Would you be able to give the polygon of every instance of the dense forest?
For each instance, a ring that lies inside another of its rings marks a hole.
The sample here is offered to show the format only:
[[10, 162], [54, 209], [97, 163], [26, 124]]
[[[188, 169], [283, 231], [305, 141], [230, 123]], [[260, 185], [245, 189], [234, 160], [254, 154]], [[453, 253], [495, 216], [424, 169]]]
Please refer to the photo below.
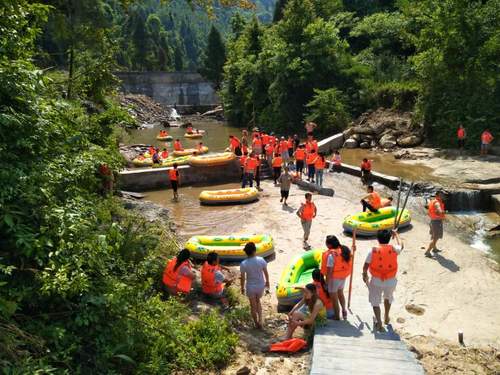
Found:
[[463, 124], [472, 138], [477, 139], [484, 128], [500, 130], [500, 0], [477, 1], [459, 0], [317, 0], [278, 0], [272, 25], [264, 25], [256, 19], [248, 23], [241, 35], [228, 42], [223, 93], [226, 116], [231, 123], [241, 126], [255, 124], [288, 133], [302, 128], [304, 120], [312, 120], [318, 123], [323, 134], [329, 134], [346, 126], [349, 120], [366, 110], [381, 106], [413, 111], [415, 121], [424, 122], [430, 143], [448, 145], [455, 135], [458, 124]]

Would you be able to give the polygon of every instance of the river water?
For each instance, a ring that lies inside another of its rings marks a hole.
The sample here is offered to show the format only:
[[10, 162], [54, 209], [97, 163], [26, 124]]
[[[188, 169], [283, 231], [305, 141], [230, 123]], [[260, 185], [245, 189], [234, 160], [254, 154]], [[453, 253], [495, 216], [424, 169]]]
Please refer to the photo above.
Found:
[[[181, 187], [180, 192], [181, 205], [172, 201], [172, 194], [170, 190], [151, 191], [147, 193], [147, 199], [170, 209], [172, 220], [176, 223], [179, 233], [184, 237], [195, 235], [207, 235], [215, 233], [236, 233], [245, 221], [251, 219], [251, 205], [231, 206], [201, 206], [198, 197], [201, 191], [208, 190], [230, 189], [240, 186], [234, 183], [205, 187]], [[442, 179], [432, 175], [432, 169], [417, 162], [409, 164], [401, 162], [389, 153], [382, 153], [360, 149], [342, 149], [341, 154], [343, 162], [352, 165], [359, 165], [362, 159], [366, 157], [372, 160], [375, 171], [413, 181], [447, 182]], [[211, 120], [192, 121], [195, 128], [206, 130], [205, 136], [200, 140], [189, 140], [183, 137], [185, 128], [167, 128], [167, 132], [175, 138], [180, 138], [184, 148], [193, 147], [200, 141], [209, 147], [210, 152], [221, 152], [228, 146], [228, 139], [229, 135], [241, 136], [241, 129], [227, 126], [222, 122]], [[160, 142], [155, 139], [161, 127], [132, 130], [123, 140], [126, 144], [153, 144], [161, 148], [166, 146], [170, 151], [173, 147], [171, 142]], [[473, 247], [491, 255], [500, 263], [500, 238], [492, 239], [487, 239], [483, 230], [479, 228], [474, 235], [464, 239], [470, 241]], [[482, 215], [486, 221], [495, 219], [488, 214], [468, 213], [466, 214], [453, 215], [458, 221], [471, 222], [477, 221], [477, 217]], [[409, 208], [423, 212], [421, 199], [416, 199], [409, 202]]]

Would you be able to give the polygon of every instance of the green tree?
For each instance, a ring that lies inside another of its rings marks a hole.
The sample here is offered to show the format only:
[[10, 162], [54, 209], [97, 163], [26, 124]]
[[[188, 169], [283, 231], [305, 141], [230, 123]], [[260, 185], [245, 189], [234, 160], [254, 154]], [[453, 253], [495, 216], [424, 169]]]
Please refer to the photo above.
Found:
[[203, 61], [203, 65], [200, 71], [202, 75], [214, 83], [215, 87], [219, 88], [222, 81], [223, 71], [223, 67], [226, 60], [226, 51], [224, 42], [218, 30], [212, 25], [208, 37], [208, 39]]

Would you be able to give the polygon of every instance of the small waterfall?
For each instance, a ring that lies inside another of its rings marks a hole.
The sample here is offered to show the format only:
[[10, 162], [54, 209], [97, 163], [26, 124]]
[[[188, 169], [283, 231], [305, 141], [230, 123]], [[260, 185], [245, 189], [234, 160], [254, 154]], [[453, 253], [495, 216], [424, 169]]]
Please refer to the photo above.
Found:
[[492, 250], [490, 246], [486, 243], [485, 238], [486, 240], [486, 226], [485, 221], [483, 217], [479, 216], [479, 222], [475, 224], [476, 230], [472, 238], [471, 242], [471, 246], [476, 249], [477, 249], [486, 253], [490, 252]]
[[170, 118], [174, 120], [179, 120], [181, 117], [177, 111], [176, 108], [171, 108]]
[[459, 211], [471, 211], [484, 210], [488, 208], [488, 197], [482, 192], [478, 190], [459, 190], [457, 191], [449, 191], [447, 192], [445, 201], [447, 210], [456, 212]]

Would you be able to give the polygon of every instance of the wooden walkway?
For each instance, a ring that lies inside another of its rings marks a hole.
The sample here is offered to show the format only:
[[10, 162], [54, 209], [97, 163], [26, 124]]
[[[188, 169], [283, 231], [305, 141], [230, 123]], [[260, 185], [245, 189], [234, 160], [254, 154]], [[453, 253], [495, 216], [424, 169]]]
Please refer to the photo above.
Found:
[[411, 351], [407, 347], [389, 325], [387, 331], [383, 333], [373, 333], [373, 311], [366, 298], [353, 298], [351, 305], [351, 312], [347, 321], [329, 321], [326, 325], [316, 328], [314, 339], [310, 375], [336, 375], [351, 374], [362, 375], [366, 374], [389, 375], [395, 374], [402, 375], [409, 375], [424, 374], [424, 370]]

